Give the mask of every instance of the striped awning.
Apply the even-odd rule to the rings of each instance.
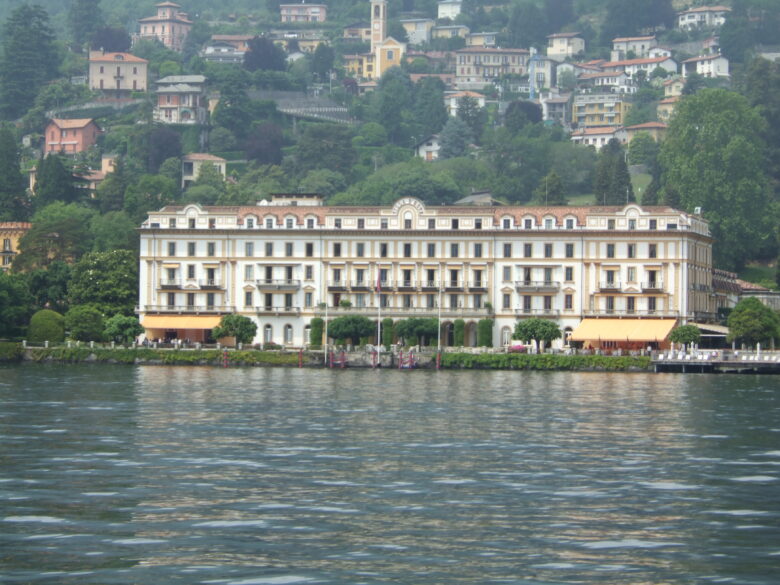
[[[589,341],[593,340],[612,341],[640,341],[645,342],[665,340],[676,324],[676,319],[624,319],[607,318],[603,319],[584,319],[571,334],[571,341]]]
[[[221,317],[217,315],[145,315],[141,323],[146,330],[187,330],[212,329],[220,323]]]

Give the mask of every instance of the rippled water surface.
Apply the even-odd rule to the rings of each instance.
[[[775,584],[780,581],[780,381],[774,377],[683,375],[389,371],[56,366],[0,367],[0,583],[283,585],[305,583],[342,584],[693,584],[700,583]]]

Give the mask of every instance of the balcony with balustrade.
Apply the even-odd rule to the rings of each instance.
[[[144,305],[136,307],[136,313],[155,314],[229,314],[236,312],[236,307],[227,305],[216,305],[194,304],[192,305],[167,304],[163,305]]]
[[[560,281],[545,280],[543,281],[525,280],[515,281],[515,288],[519,293],[548,292],[557,292],[560,288]]]
[[[301,307],[293,306],[261,306],[255,308],[256,312],[258,316],[300,316],[301,312]]]
[[[620,281],[616,280],[608,280],[599,282],[598,289],[599,292],[618,292],[622,290],[622,286]]]
[[[216,290],[223,289],[224,286],[219,279],[200,279],[199,282],[199,287],[204,290]]]
[[[256,285],[258,290],[271,292],[276,291],[297,291],[301,286],[301,281],[297,279],[256,279]]]

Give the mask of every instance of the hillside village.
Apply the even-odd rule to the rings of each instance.
[[[0,163],[6,178],[0,188],[2,266],[10,293],[1,335],[19,335],[34,309],[66,311],[87,304],[104,317],[139,315],[149,337],[205,340],[224,314],[249,314],[260,326],[255,340],[283,345],[308,344],[312,319],[321,318],[322,304],[343,312],[385,308],[396,318],[428,313],[447,301],[449,323],[466,318],[466,344],[476,345],[479,320],[494,319],[493,345],[507,345],[519,318],[554,318],[568,339],[577,339],[577,324],[594,316],[658,317],[671,327],[693,321],[719,326],[742,297],[759,298],[775,311],[780,308],[776,277],[780,141],[767,130],[780,116],[780,38],[775,38],[780,8],[755,0],[716,5],[699,2],[593,0],[589,10],[568,0],[495,4],[476,1],[321,3],[271,3],[259,12],[220,14],[169,0],[150,5],[128,25],[111,24],[97,0],[73,0],[66,31],[55,30],[44,8],[24,5],[9,15],[2,33]],[[637,263],[634,229],[653,230],[666,224],[690,230],[685,252],[665,234],[646,233],[639,245],[651,262]],[[113,290],[74,281],[89,263],[127,278]],[[500,242],[454,231],[463,229],[533,229]],[[553,233],[558,229],[594,230],[592,245]],[[379,236],[353,230],[395,230],[389,251],[373,245]],[[247,227],[283,230],[233,243]],[[316,231],[351,229],[348,235],[319,236],[316,251],[307,243]],[[502,264],[498,258],[535,257],[536,246],[545,252],[537,259]],[[459,260],[427,268],[425,259],[445,256]],[[157,255],[189,258],[159,262]],[[165,236],[156,229],[187,229]],[[220,229],[219,238],[196,230]],[[701,258],[687,255],[702,245]]]

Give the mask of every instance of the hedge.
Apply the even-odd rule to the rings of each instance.
[[[444,353],[441,362],[442,368],[453,369],[512,369],[535,370],[606,370],[610,371],[627,370],[647,370],[651,368],[651,357],[643,356],[563,355],[559,354],[524,354],[514,353],[488,354]]]

